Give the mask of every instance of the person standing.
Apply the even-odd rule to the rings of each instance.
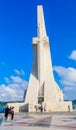
[[[43,111],[43,105],[41,103],[41,109],[40,107],[41,110],[41,114]]]
[[[10,115],[11,113],[11,120],[13,120],[14,116],[14,109],[13,111],[14,107],[10,107],[9,112]]]
[[[70,112],[70,104],[68,107],[68,112]]]
[[[5,109],[5,119],[7,120],[9,112],[9,106],[7,105]]]

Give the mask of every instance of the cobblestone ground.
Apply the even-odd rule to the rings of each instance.
[[[14,128],[18,126],[19,126],[19,128],[21,127],[21,130],[23,130],[22,128],[24,128],[24,127],[29,129],[31,128],[33,130],[35,129],[36,130],[36,128],[39,128],[41,130],[47,129],[48,130],[76,130],[76,112],[71,112],[67,113],[69,112],[64,113],[60,112],[62,113],[52,113],[46,114],[48,113],[44,113],[40,114],[42,113],[31,114],[23,113],[15,114],[13,122],[12,120],[11,122],[10,117],[6,122],[3,118],[3,114],[1,117],[0,115],[0,125],[1,129],[0,130],[4,130],[1,128],[6,128],[6,127],[8,128],[9,126],[15,130]]]

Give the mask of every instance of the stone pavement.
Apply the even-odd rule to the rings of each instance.
[[[33,114],[23,113],[15,114],[14,121],[10,121],[10,120],[9,118],[6,122],[3,118],[3,114],[1,117],[0,115],[0,130],[18,130],[16,129],[21,130],[76,130],[76,112],[68,112],[62,113],[64,112],[59,113],[61,112],[57,113],[56,112],[52,113],[41,113],[43,114],[39,113]]]

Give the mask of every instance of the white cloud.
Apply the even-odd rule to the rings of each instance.
[[[24,75],[25,75],[25,73],[21,68],[21,74]]]
[[[25,72],[21,69],[22,70],[14,69],[14,72],[19,75],[25,75]]]
[[[15,69],[14,68],[14,72],[19,75],[21,74],[19,70]]]
[[[22,81],[22,79],[18,76],[11,76],[12,81],[17,83],[21,83]]]
[[[75,91],[73,87],[66,87],[65,86],[64,91],[71,91],[71,92]]]
[[[54,71],[56,71],[61,78],[68,81],[72,82],[76,82],[76,69],[71,67],[66,68],[61,66],[55,66],[53,67]]]
[[[61,66],[55,66],[53,67],[54,71],[56,71],[57,72],[60,78],[60,83],[63,87],[63,90],[65,99],[76,99],[76,69],[71,67],[66,68]]]
[[[22,80],[19,76],[11,76],[10,80],[11,78],[11,82],[9,85],[9,82],[7,86],[4,84],[0,85],[0,101],[22,101],[24,96],[24,93],[26,89],[28,84],[27,81],[26,82],[23,78]],[[7,81],[7,78],[6,79]]]
[[[17,76],[15,76],[11,75],[8,79],[8,77],[4,77],[5,82],[6,80],[7,85],[5,84],[1,84],[0,87],[0,101],[22,101],[24,97],[24,93],[27,87],[28,83],[25,79],[24,81],[24,78],[22,78],[25,74],[25,72],[21,69],[22,70],[14,69],[15,74],[17,74]],[[1,63],[4,64],[4,63],[5,62]]]
[[[65,86],[65,85],[70,86],[75,86],[76,84],[76,82],[70,81],[66,79],[63,80],[63,78],[60,82]]]
[[[5,77],[4,78],[7,83],[11,83],[10,82],[9,78]]]
[[[76,61],[76,50],[73,50],[69,57],[71,59]]]

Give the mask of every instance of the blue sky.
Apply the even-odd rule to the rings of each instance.
[[[64,93],[64,99],[70,99],[68,100],[76,99],[76,1],[74,0],[62,0],[64,1],[58,0],[6,0],[1,0],[0,3],[0,100],[4,101],[7,100],[22,100],[23,98],[24,90],[26,89],[32,67],[33,50],[32,45],[32,38],[36,36],[37,36],[37,5],[43,5],[47,35],[49,36],[53,67],[55,79]]]

